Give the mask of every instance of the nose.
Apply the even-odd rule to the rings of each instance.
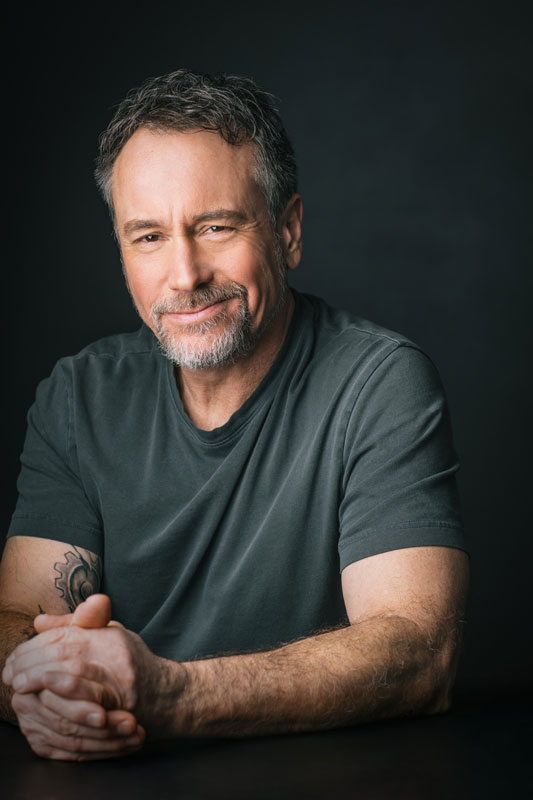
[[[186,235],[176,236],[167,252],[167,282],[169,289],[174,291],[189,292],[194,290],[201,284],[208,283],[212,277],[212,270],[205,262],[205,257],[201,259],[193,238]]]

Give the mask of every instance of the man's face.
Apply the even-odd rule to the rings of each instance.
[[[114,165],[112,194],[125,273],[131,294],[140,316],[158,337],[167,355],[176,363],[189,368],[212,367],[234,360],[250,351],[263,332],[276,321],[286,291],[286,272],[280,246],[272,229],[265,199],[254,178],[253,146],[231,147],[218,134],[210,132],[154,132],[142,127],[125,144]]]

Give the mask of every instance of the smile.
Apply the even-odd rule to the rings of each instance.
[[[203,321],[217,314],[221,309],[225,301],[221,301],[203,307],[199,309],[195,309],[190,311],[172,312],[165,313],[164,316],[176,323],[188,325]]]

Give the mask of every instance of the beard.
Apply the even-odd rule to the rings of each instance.
[[[223,284],[203,285],[191,292],[183,293],[171,299],[155,301],[150,310],[151,318],[161,351],[174,365],[192,370],[207,369],[237,362],[253,350],[260,337],[271,324],[285,303],[288,287],[286,268],[280,248],[276,248],[277,274],[277,297],[273,306],[265,316],[256,330],[252,330],[252,320],[248,303],[248,293],[245,287],[230,280]],[[196,324],[180,326],[179,330],[169,330],[164,326],[163,314],[191,311],[216,303],[235,299],[239,301],[236,311],[230,313],[225,309],[206,320]]]

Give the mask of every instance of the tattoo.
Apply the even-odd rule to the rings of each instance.
[[[99,589],[101,578],[101,558],[90,551],[73,546],[72,550],[65,553],[66,563],[57,562],[53,568],[59,573],[59,577],[55,579],[55,586],[60,592],[60,596],[65,600],[70,612],[74,612],[75,608],[88,597]]]

